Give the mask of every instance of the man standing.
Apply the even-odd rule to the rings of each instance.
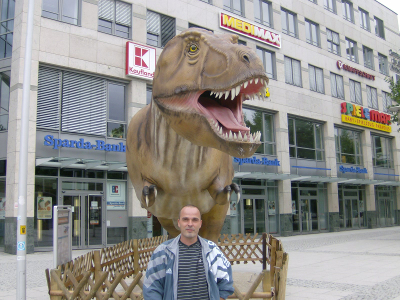
[[[187,205],[181,209],[178,221],[178,227],[180,228],[181,234],[174,239],[166,241],[155,250],[148,265],[146,276],[143,287],[144,297],[145,300],[155,300],[159,299],[170,300],[212,300],[225,299],[234,292],[233,285],[231,265],[215,243],[202,238],[198,234],[202,224],[201,215],[197,207],[191,205]]]

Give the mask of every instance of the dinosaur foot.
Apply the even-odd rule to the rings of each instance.
[[[222,191],[217,197],[216,201],[217,203],[222,205],[230,202],[231,195],[233,191],[237,194],[238,200],[237,202],[241,201],[240,200],[240,190],[239,186],[235,183],[233,183],[231,184],[226,186]]]
[[[146,203],[146,207],[150,207],[155,203],[155,199],[157,196],[157,188],[155,185],[152,185],[148,186],[144,186],[142,193],[142,203]]]

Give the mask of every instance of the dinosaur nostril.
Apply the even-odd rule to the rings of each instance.
[[[247,55],[243,55],[243,59],[246,60],[249,64],[250,62],[249,57]]]

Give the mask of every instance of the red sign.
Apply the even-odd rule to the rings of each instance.
[[[220,22],[220,27],[234,32],[256,40],[275,47],[281,48],[281,38],[280,34],[272,31],[268,29],[250,21],[241,19],[234,15],[229,14],[221,11],[219,16]]]
[[[362,77],[364,77],[368,79],[375,80],[375,76],[362,71],[345,64],[343,64],[343,62],[339,60],[338,59],[337,64],[338,69],[343,69],[350,72],[354,73]]]
[[[156,62],[156,50],[155,48],[139,44],[132,42],[126,42],[126,75],[147,79],[153,79],[155,70]]]

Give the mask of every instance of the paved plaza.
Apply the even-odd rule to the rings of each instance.
[[[360,299],[369,300],[400,300],[400,227],[390,227],[392,228],[358,230],[333,233],[326,233],[288,237],[281,238],[285,251],[289,253],[289,266],[286,296],[287,300],[317,299],[324,300],[356,300]],[[27,299],[38,300],[49,299],[47,292],[47,285],[44,270],[52,267],[52,252],[39,252],[27,255]],[[16,256],[0,253],[0,300],[16,299]],[[234,278],[242,292],[246,291],[256,276],[261,270],[261,264],[234,265]],[[87,251],[73,251],[74,258],[81,255]]]

